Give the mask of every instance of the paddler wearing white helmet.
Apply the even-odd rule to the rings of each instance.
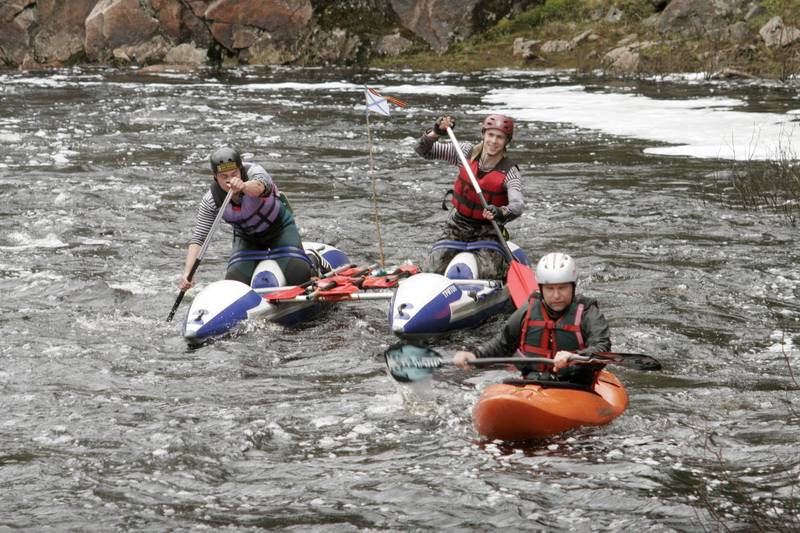
[[[458,351],[452,360],[457,367],[469,369],[468,360],[487,357],[511,357],[518,351],[524,356],[554,358],[554,365],[541,365],[528,371],[526,378],[534,374],[536,379],[557,379],[591,387],[601,367],[597,365],[578,365],[569,360],[569,356],[575,353],[583,355],[611,351],[610,331],[607,321],[600,311],[596,300],[576,293],[578,276],[576,262],[571,256],[561,252],[547,253],[540,259],[535,271],[540,290],[531,294],[527,303],[523,305],[508,318],[500,332],[492,339],[471,351]]]

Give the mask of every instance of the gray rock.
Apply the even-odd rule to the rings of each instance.
[[[100,0],[91,11],[85,22],[85,34],[84,46],[87,56],[94,60],[102,60],[108,58],[110,51],[121,48],[117,54],[121,60],[138,45],[144,43],[158,31],[158,22],[144,11],[138,0]]]
[[[36,11],[34,9],[34,2],[30,1],[16,0],[0,7],[0,63],[12,65],[20,65],[27,55],[32,55],[29,51],[31,41],[28,31],[37,21]]]
[[[380,56],[385,56],[392,57],[400,55],[409,49],[413,43],[409,40],[403,37],[398,33],[382,36],[377,42],[375,46],[375,53]]]
[[[359,50],[363,44],[360,38],[346,30],[337,28],[330,31],[315,31],[309,46],[305,54],[305,60],[317,64],[321,63],[326,64],[352,64],[356,62]]]
[[[800,40],[800,30],[794,27],[789,27],[785,26],[780,16],[775,16],[769,21],[759,30],[759,34],[767,47],[773,47],[786,46]]]
[[[134,45],[123,46],[112,49],[112,56],[115,61],[120,64],[126,64],[130,63],[140,65],[144,65],[162,62],[169,49],[169,45],[165,39],[160,34],[145,42]]]
[[[279,65],[288,64],[294,62],[298,59],[298,54],[292,47],[288,48],[281,43],[277,43],[272,40],[268,32],[261,36],[257,42],[247,49],[240,52],[239,56],[242,61],[249,64],[258,65]]]
[[[168,50],[164,58],[164,63],[172,65],[202,65],[206,63],[207,57],[207,51],[196,47],[194,43],[183,43]]]
[[[598,39],[598,36],[591,30],[587,30],[574,37],[571,41],[573,44],[578,45],[584,42],[589,41],[594,41]]]
[[[538,55],[533,51],[538,48],[541,42],[540,40],[528,40],[520,37],[515,39],[513,45],[513,55],[526,60],[538,58]]]
[[[474,31],[473,13],[480,0],[391,0],[391,5],[404,27],[408,29],[430,44],[433,49],[441,52],[446,51],[451,43],[459,41],[468,36]]]
[[[723,18],[718,11],[714,2],[707,0],[672,0],[660,15],[656,24],[657,31],[664,33],[676,33],[688,37],[704,36],[710,28],[722,26]]]
[[[624,16],[624,12],[616,6],[612,6],[608,11],[604,18],[605,22],[615,23],[620,22]]]
[[[548,41],[541,45],[540,51],[544,53],[560,53],[572,50],[576,47],[575,43],[571,41],[561,40],[552,40]]]
[[[284,39],[291,40],[300,31],[307,27],[313,14],[311,0],[259,0],[255,1],[237,0],[214,0],[205,11],[204,17],[216,24],[224,24],[241,27],[245,26],[269,31],[273,39]]]
[[[638,70],[641,59],[639,53],[626,46],[613,49],[604,56],[603,61],[604,65],[609,72],[620,74],[635,74]]]

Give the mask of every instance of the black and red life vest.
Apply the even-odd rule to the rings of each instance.
[[[474,150],[468,162],[488,204],[500,207],[508,205],[508,197],[504,182],[508,171],[517,165],[505,157],[491,170],[484,173],[479,171],[480,151]],[[459,213],[467,217],[477,220],[484,221],[482,204],[465,168],[462,165],[459,169],[459,174],[453,185],[453,196],[451,201]]]
[[[574,300],[561,316],[555,320],[549,318],[542,299],[539,293],[533,293],[528,302],[528,309],[523,321],[519,347],[525,356],[553,358],[557,352],[562,350],[575,352],[586,348],[581,328],[581,324],[585,307],[585,303]]]

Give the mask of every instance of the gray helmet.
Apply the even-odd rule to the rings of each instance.
[[[214,176],[221,172],[224,172],[235,168],[239,168],[243,180],[246,176],[242,161],[241,154],[236,150],[230,147],[221,147],[214,151],[210,156],[210,165]]]
[[[536,268],[536,275],[537,281],[540,285],[545,284],[576,283],[577,279],[577,270],[575,262],[569,255],[561,253],[549,253],[541,258]]]

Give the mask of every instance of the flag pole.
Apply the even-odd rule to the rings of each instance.
[[[379,247],[379,263],[382,269],[385,265],[384,252],[384,247],[381,234],[381,230],[379,216],[376,180],[374,172],[373,147],[370,123],[369,118],[369,108],[367,108],[365,113],[368,136],[370,169],[369,172],[371,178],[372,188],[373,211]]]

